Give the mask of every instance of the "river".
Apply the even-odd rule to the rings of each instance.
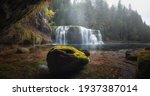
[[[78,49],[83,49],[93,51],[91,50],[95,50],[110,51],[114,51],[128,49],[133,49],[134,50],[147,47],[150,46],[150,43],[104,43],[106,44],[98,45],[90,45],[76,44],[70,44],[67,46],[72,46]],[[59,44],[52,44],[50,45],[46,45],[49,46],[54,46]]]

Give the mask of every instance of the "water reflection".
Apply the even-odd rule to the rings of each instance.
[[[130,44],[122,43],[115,43],[111,44],[107,44],[97,45],[99,44],[95,45],[89,45],[75,44],[70,44],[66,46],[72,46],[78,49],[93,50],[102,50],[111,51],[115,51],[123,49],[136,49],[143,48],[149,46],[150,46],[150,44],[140,43],[134,43]],[[60,45],[58,44],[54,44],[52,45],[48,45],[51,46]]]

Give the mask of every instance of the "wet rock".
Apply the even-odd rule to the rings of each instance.
[[[150,52],[150,46],[144,48],[146,49],[144,50],[148,51],[149,50]]]
[[[82,38],[81,40],[82,36],[81,38],[81,32],[80,34],[81,31],[79,27],[77,26],[75,27],[70,27],[68,31],[67,37],[69,45],[70,44],[82,44]]]
[[[1,13],[0,18],[0,30],[6,29],[7,28],[12,24],[13,24],[17,21],[21,19],[21,18],[26,16],[28,13],[32,12],[33,8],[37,7],[38,4],[39,6],[39,2],[43,0],[35,0],[37,1],[33,0],[25,0],[27,1],[19,0],[15,0],[15,2],[11,0],[1,0],[0,3],[1,7],[0,5],[0,15]]]
[[[21,53],[19,54],[24,53],[30,53],[30,49],[28,48],[17,48],[16,53]]]
[[[129,51],[129,50],[125,52],[125,57],[127,60],[136,61],[137,61],[137,52],[135,51]]]
[[[86,56],[90,56],[90,52],[87,50],[81,50]]]
[[[47,60],[48,66],[50,73],[57,75],[66,74],[66,75],[78,72],[89,62],[89,57],[85,55],[82,51],[80,51],[73,47],[69,46],[55,46],[51,48],[47,55]]]

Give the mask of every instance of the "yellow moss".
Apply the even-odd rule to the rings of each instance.
[[[55,13],[56,12],[52,12],[54,11],[47,9],[49,8],[45,8],[44,12],[45,10],[45,15],[50,19],[54,17]]]
[[[90,61],[89,57],[88,57],[81,51],[71,46],[55,46],[51,48],[50,51],[53,51],[58,49],[59,50],[65,53],[65,50],[70,50],[74,53],[70,54],[69,55],[78,59],[85,59],[89,61]]]
[[[27,28],[20,24],[22,23],[18,22],[14,25],[14,26],[16,33],[17,35],[18,33],[18,38],[21,40],[26,40],[30,42],[30,43],[34,43],[32,42],[35,41],[35,43],[40,44],[42,42],[43,38],[40,33],[36,32],[35,31],[35,30],[31,28]]]
[[[150,51],[142,51],[138,53],[138,62],[141,62],[145,60],[150,60]]]

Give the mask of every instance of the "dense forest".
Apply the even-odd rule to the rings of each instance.
[[[78,25],[93,29],[101,30],[101,32],[103,36],[103,40],[106,41],[113,41],[132,42],[150,42],[150,27],[144,22],[143,21],[139,13],[135,10],[133,10],[131,5],[129,3],[129,8],[125,7],[121,2],[121,0],[119,1],[117,6],[112,5],[110,8],[105,0],[87,0],[80,2],[77,1],[79,0],[72,0],[72,2],[68,0],[53,0],[53,6],[50,8],[56,13],[52,21],[50,22],[57,26],[64,25]]]

